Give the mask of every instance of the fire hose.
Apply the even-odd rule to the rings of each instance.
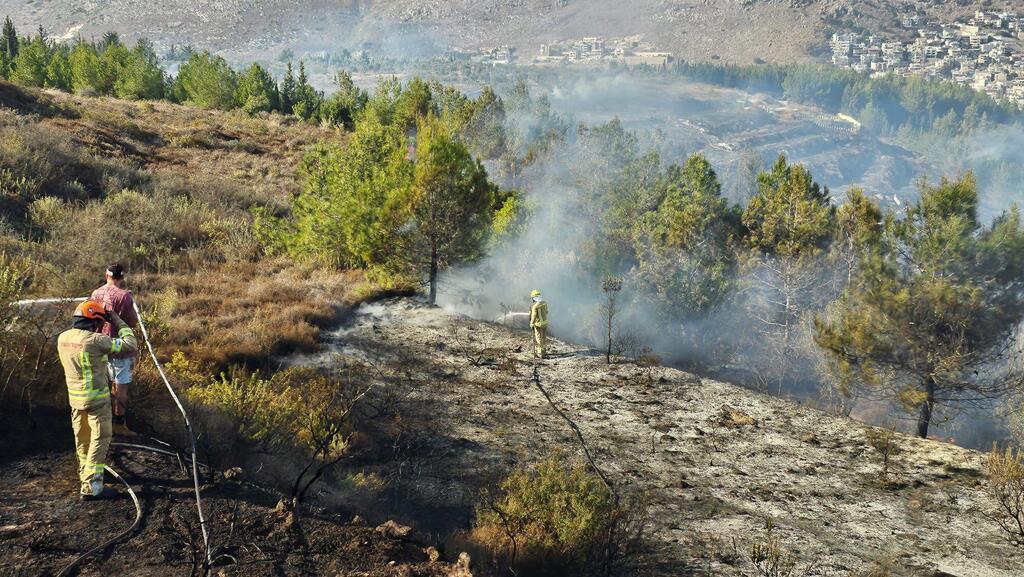
[[[136,509],[136,515],[132,524],[129,528],[110,539],[86,551],[78,556],[61,570],[56,577],[65,577],[72,574],[73,569],[87,558],[106,549],[106,548],[119,542],[127,537],[136,530],[140,523],[142,518],[142,509],[141,504],[136,494],[132,488],[114,469],[109,466],[105,466],[105,471],[109,473],[119,481],[124,484],[133,502]]]
[[[134,310],[138,318],[143,339],[160,377],[182,416],[185,428],[190,440],[192,473],[197,508],[204,547],[205,564],[208,568],[212,563],[212,553],[209,541],[208,521],[205,516],[202,501],[199,480],[196,438],[186,411],[157,358],[137,303],[133,302]],[[141,520],[142,510],[139,500],[127,482],[111,468],[105,467],[113,476],[126,485],[137,510],[136,520],[129,529],[110,540],[82,554],[60,572],[58,577],[65,575],[87,557],[117,542],[137,528]],[[48,304],[85,301],[87,297],[66,297],[62,298],[34,299],[17,301],[11,304],[20,308],[36,304]]]

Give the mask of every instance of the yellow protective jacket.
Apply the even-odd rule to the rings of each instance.
[[[531,308],[530,325],[531,328],[538,327],[542,328],[548,326],[548,310],[547,301],[542,300],[534,303]]]
[[[137,350],[138,343],[132,329],[125,324],[118,328],[118,336],[114,338],[95,332],[74,328],[67,330],[60,334],[57,340],[58,354],[64,369],[70,404],[72,408],[80,410],[93,409],[109,401],[108,355],[117,353]]]

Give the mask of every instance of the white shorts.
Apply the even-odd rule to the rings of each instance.
[[[132,357],[127,358],[115,358],[109,359],[110,374],[113,382],[117,384],[126,385],[132,382],[134,362],[136,360]]]

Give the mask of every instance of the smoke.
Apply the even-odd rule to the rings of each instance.
[[[598,241],[607,215],[600,211],[602,187],[615,188],[617,179],[642,178],[646,175],[623,175],[626,166],[649,151],[659,152],[661,164],[648,169],[656,173],[696,152],[706,155],[719,175],[726,196],[739,200],[749,196],[750,176],[742,176],[744,162],[767,164],[780,152],[787,152],[789,162],[805,164],[819,182],[832,188],[834,202],[842,201],[842,189],[857,186],[893,205],[913,200],[918,176],[935,178],[936,165],[906,150],[865,135],[835,134],[797,113],[773,114],[776,104],[766,97],[716,90],[678,80],[660,81],[620,72],[534,79],[528,104],[512,106],[506,123],[511,133],[520,135],[523,150],[534,145],[549,125],[557,125],[567,136],[515,179],[490,166],[492,174],[523,195],[529,214],[525,231],[496,245],[482,261],[445,273],[437,302],[447,309],[490,321],[508,311],[528,311],[530,290],[541,290],[549,304],[552,336],[601,348],[604,341],[601,280],[607,274],[626,278],[616,322],[618,341],[635,353],[640,345],[649,346],[669,363],[704,370],[776,393],[786,379],[785,393],[802,396],[822,407],[827,400],[818,396],[824,354],[814,346],[807,317],[794,325],[785,346],[757,316],[758,309],[774,299],[771,266],[747,271],[724,304],[704,315],[678,315],[657,301],[637,277],[637,261],[604,252]],[[934,425],[936,435],[970,446],[983,446],[1006,433],[990,409],[951,407]],[[972,154],[959,157],[969,169],[1023,156],[1024,133],[1015,130],[980,136],[966,145]],[[863,399],[853,414],[880,426],[895,422],[906,431],[914,425],[891,403]],[[805,281],[822,292],[806,298],[808,311],[836,296],[841,287],[821,291],[830,276],[846,276],[823,258]],[[598,146],[586,135],[609,121],[619,122],[635,140],[616,149]],[[986,199],[985,213],[992,216],[1009,204],[1014,195],[1000,191]],[[497,87],[509,103],[510,87]]]

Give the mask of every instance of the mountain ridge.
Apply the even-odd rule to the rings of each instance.
[[[428,56],[446,48],[476,49],[485,46],[508,45],[518,49],[521,60],[528,61],[543,42],[589,36],[622,37],[641,35],[646,42],[686,60],[740,63],[764,62],[786,63],[818,60],[832,31],[855,30],[909,36],[915,32],[900,27],[900,15],[918,14],[926,21],[952,21],[984,6],[986,10],[1017,9],[1024,3],[1013,1],[986,3],[976,0],[930,0],[926,2],[859,0],[637,0],[631,3],[572,0],[491,0],[469,3],[453,0],[414,1],[410,0],[193,0],[189,2],[122,0],[78,3],[67,0],[38,0],[6,8],[20,30],[34,30],[40,25],[55,37],[97,37],[111,30],[149,38],[159,46],[190,44],[217,51],[233,59],[273,58],[285,49],[325,50],[385,44],[406,57]]]

